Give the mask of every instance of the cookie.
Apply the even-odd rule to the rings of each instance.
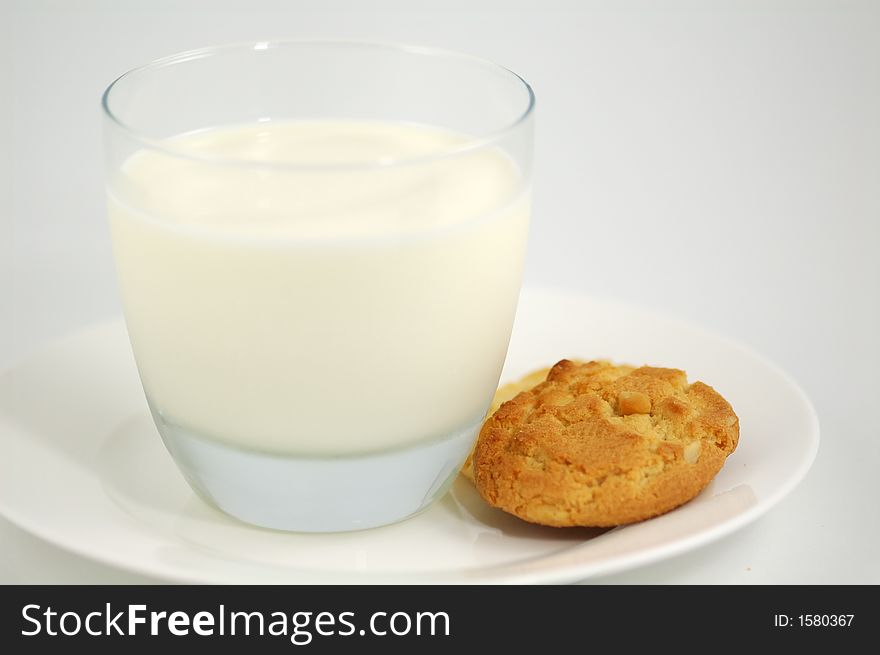
[[[549,368],[544,368],[529,374],[519,380],[503,385],[497,389],[487,415],[490,416],[505,402],[511,399],[521,392],[528,390],[546,379],[546,377],[550,370]],[[473,482],[473,449],[462,466],[460,473]]]
[[[524,520],[550,526],[584,526],[607,527],[640,521],[668,511],[692,499],[714,478],[738,443],[739,421],[730,404],[711,387],[701,382],[688,383],[685,372],[668,368],[617,366],[604,362],[576,363],[563,359],[550,370],[545,381],[503,403],[483,425],[474,452],[473,468],[476,487],[485,501]]]

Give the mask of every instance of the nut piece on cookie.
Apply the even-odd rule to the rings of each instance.
[[[509,399],[483,424],[473,455],[474,482],[481,496],[492,505],[530,522],[554,526],[588,526],[605,527],[640,521],[668,511],[692,499],[714,478],[738,443],[740,424],[730,404],[712,388],[700,382],[689,384],[683,371],[668,368],[619,366],[606,362],[576,363],[563,359],[550,370],[545,380]]]
[[[691,464],[697,463],[699,459],[701,448],[701,441],[694,441],[684,447],[683,454],[685,461]]]
[[[648,395],[641,392],[633,391],[622,391],[618,396],[618,410],[621,415],[640,414],[649,414],[651,410],[651,401]]]

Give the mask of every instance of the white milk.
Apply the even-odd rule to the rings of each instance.
[[[119,281],[129,332],[147,397],[164,420],[207,438],[261,452],[318,456],[355,454],[395,448],[448,435],[481,419],[496,386],[506,350],[519,289],[528,218],[528,194],[515,163],[496,148],[481,148],[464,155],[427,157],[462,144],[465,137],[444,131],[406,124],[331,122],[257,123],[184,135],[164,144],[189,156],[176,158],[155,149],[143,149],[129,158],[109,188],[110,220]],[[375,166],[404,158],[406,164]]]

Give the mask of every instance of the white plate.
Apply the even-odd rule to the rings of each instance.
[[[439,582],[566,582],[621,570],[675,555],[724,536],[760,516],[788,493],[807,472],[818,448],[818,422],[809,400],[786,374],[746,348],[697,328],[630,307],[555,291],[524,289],[503,379],[511,379],[562,358],[611,358],[617,361],[684,368],[692,379],[705,380],[731,401],[741,420],[740,446],[711,485],[697,498],[673,512],[645,522],[611,530],[541,528],[528,524],[485,505],[468,481],[458,479],[451,493],[424,513],[394,526],[347,534],[291,534],[249,527],[207,506],[190,491],[164,448],[149,417],[121,319],[105,323],[57,342],[0,378],[0,513],[23,528],[63,548],[122,568],[175,581],[216,583]]]

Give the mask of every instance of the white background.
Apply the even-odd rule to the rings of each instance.
[[[534,219],[525,281],[627,300],[696,322],[751,345],[789,371],[812,397],[822,425],[822,444],[813,470],[795,492],[756,524],[716,544],[663,563],[600,579],[607,582],[880,583],[880,496],[875,466],[880,457],[880,130],[880,2],[488,2],[449,0],[438,2],[277,1],[0,2],[0,368],[7,367],[52,338],[119,312],[104,214],[98,101],[105,84],[130,67],[176,51],[231,41],[300,36],[361,37],[447,47],[487,57],[515,70],[532,83],[538,98]],[[0,582],[122,582],[146,580],[75,557],[35,539],[0,519]]]

